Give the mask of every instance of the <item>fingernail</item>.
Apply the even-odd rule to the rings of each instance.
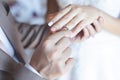
[[[53,24],[53,22],[49,22],[48,25],[48,26],[52,26]]]

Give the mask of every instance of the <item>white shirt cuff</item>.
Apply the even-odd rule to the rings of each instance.
[[[33,72],[42,78],[44,78],[41,74],[36,71],[30,64],[26,64],[25,67]]]

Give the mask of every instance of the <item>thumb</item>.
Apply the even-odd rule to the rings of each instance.
[[[67,72],[71,71],[71,70],[73,67],[75,60],[73,58],[69,58],[65,63],[65,72]]]

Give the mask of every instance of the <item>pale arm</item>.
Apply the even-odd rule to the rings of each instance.
[[[120,19],[116,18],[113,17],[103,12],[99,12],[101,13],[101,17],[102,15],[104,19],[104,23],[102,24],[104,28],[110,32],[112,32],[112,33],[117,35],[120,36]]]

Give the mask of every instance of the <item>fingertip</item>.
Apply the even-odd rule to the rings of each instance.
[[[98,20],[100,23],[104,23],[104,21],[103,17],[100,16],[98,19]]]

